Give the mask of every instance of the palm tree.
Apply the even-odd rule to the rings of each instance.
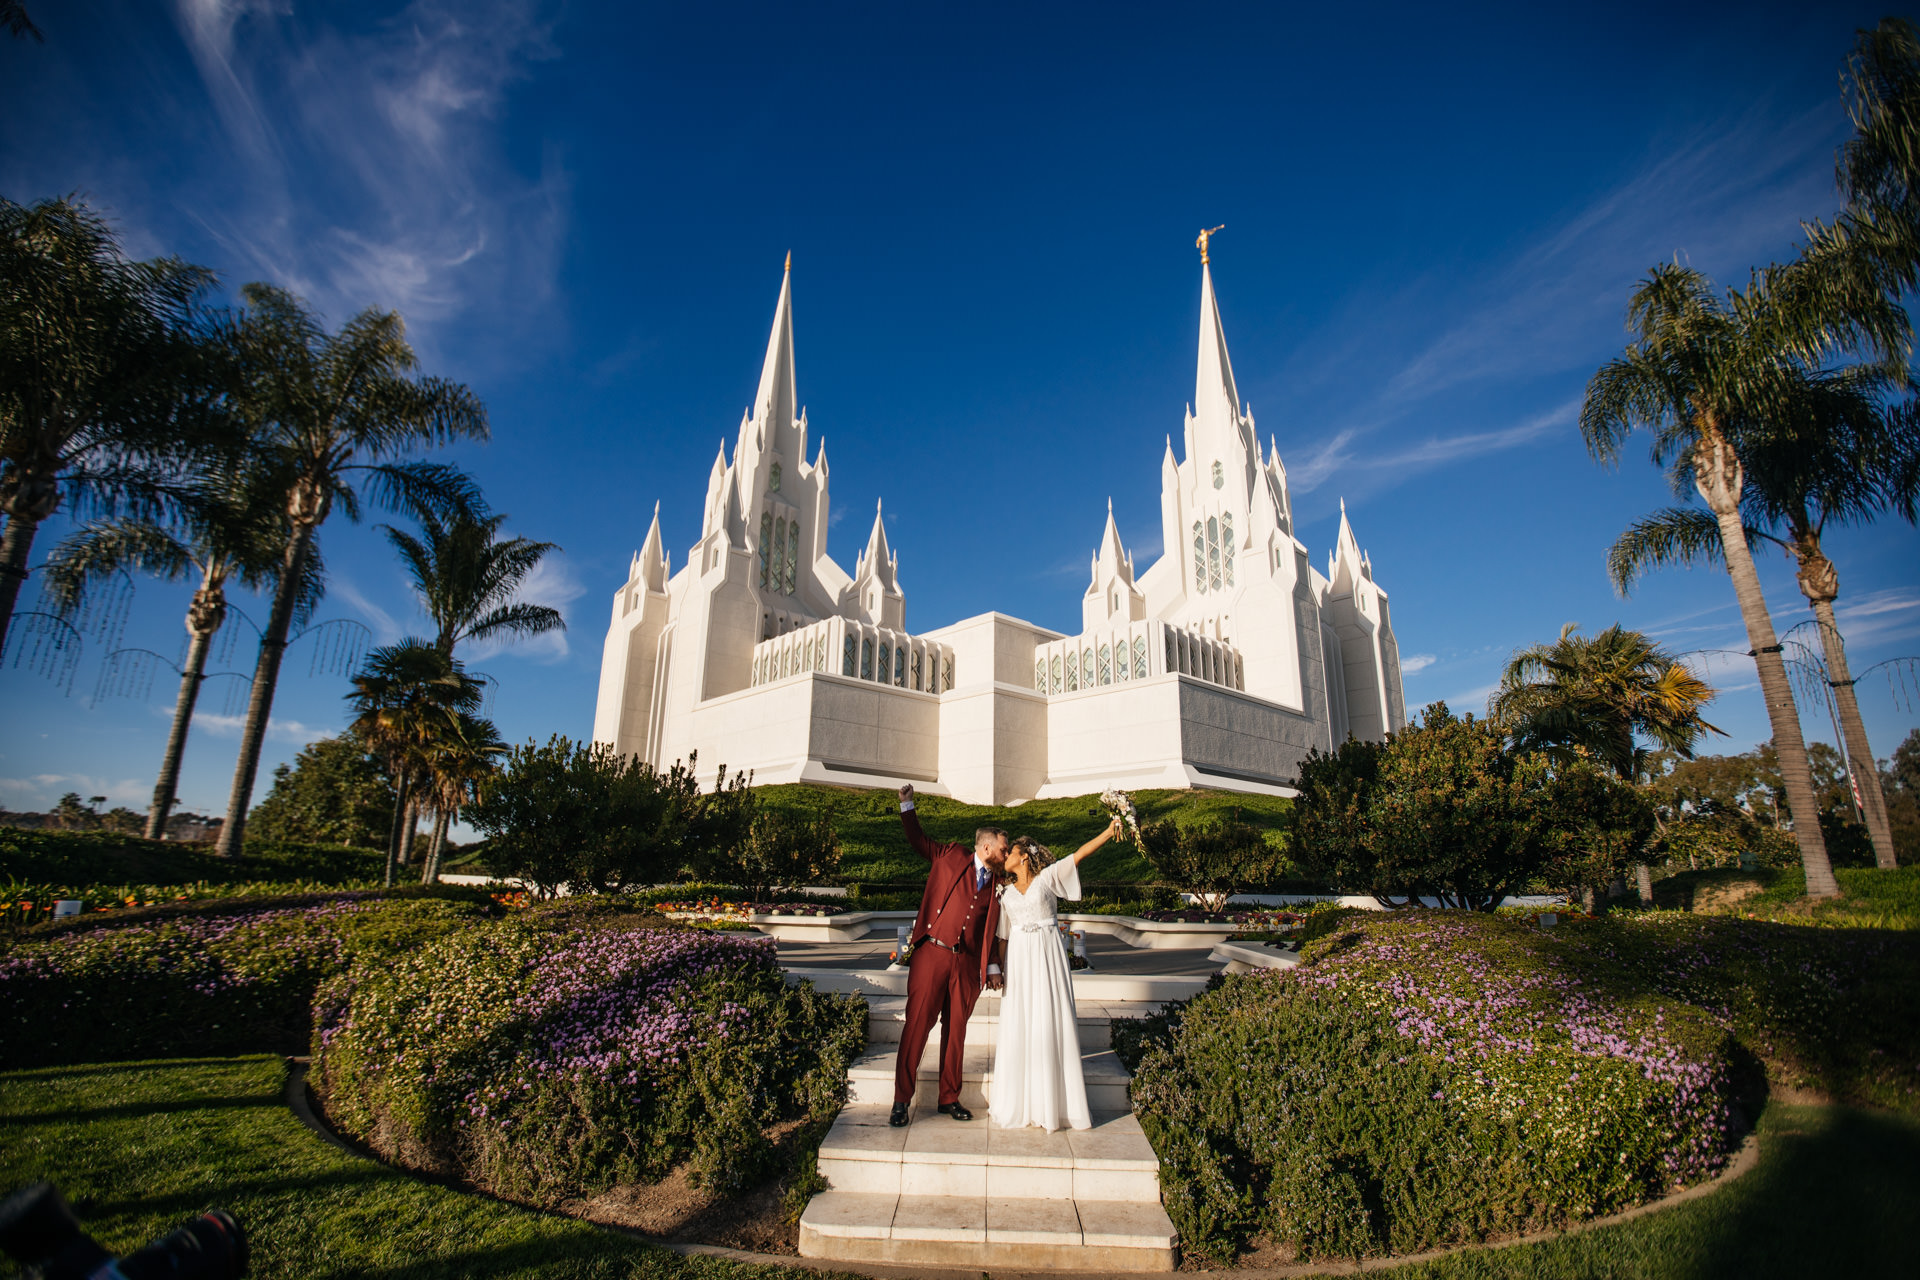
[[[1787,553],[1796,563],[1798,584],[1815,615],[1843,737],[1878,866],[1897,866],[1886,807],[1833,610],[1840,588],[1837,569],[1824,553],[1821,539],[1826,526],[1868,522],[1890,507],[1913,523],[1916,513],[1916,473],[1920,473],[1920,425],[1908,414],[1883,412],[1880,395],[1886,380],[1867,368],[1835,371],[1792,371],[1792,397],[1772,416],[1772,429],[1749,440],[1743,451],[1747,482],[1741,511],[1746,543],[1769,542]],[[1609,572],[1622,596],[1649,567],[1670,564],[1722,563],[1720,522],[1697,509],[1681,507],[1659,511],[1628,528],[1609,552]]]
[[[27,207],[0,197],[0,511],[7,519],[0,541],[0,647],[4,647],[38,528],[66,499],[71,507],[151,509],[159,496],[166,463],[179,457],[197,436],[191,410],[207,403],[205,352],[192,335],[197,301],[215,277],[174,257],[135,262],[122,256],[111,227],[86,205],[64,198]]]
[[[23,4],[16,0],[0,0],[0,27],[6,27],[15,38],[31,37],[37,42],[44,43],[44,36],[31,19]]]
[[[459,641],[502,635],[529,636],[565,630],[565,620],[556,608],[512,600],[524,580],[557,544],[521,538],[499,540],[496,533],[507,518],[503,513],[482,518],[459,512],[446,520],[428,511],[420,519],[422,539],[390,526],[381,526],[404,563],[436,629],[436,647],[450,657]]]
[[[392,888],[407,826],[412,815],[411,794],[427,775],[426,763],[433,744],[456,732],[455,716],[476,712],[482,699],[481,683],[466,674],[460,665],[425,640],[412,638],[374,650],[355,679],[348,701],[358,715],[349,728],[386,764],[397,795],[387,854],[385,885]]]
[[[1799,818],[1793,826],[1811,897],[1840,895],[1815,815],[1818,811],[1803,735],[1775,633],[1743,529],[1740,511],[1746,472],[1738,445],[1762,434],[1772,411],[1788,398],[1790,361],[1782,336],[1816,327],[1817,317],[1782,312],[1765,292],[1764,281],[1721,304],[1704,275],[1674,264],[1655,268],[1631,295],[1628,316],[1636,341],[1589,380],[1580,423],[1590,453],[1602,464],[1615,464],[1630,433],[1643,427],[1653,435],[1652,460],[1667,469],[1676,490],[1696,489],[1715,519],[1762,688],[1790,807]]]
[[[472,801],[478,782],[495,771],[495,758],[508,750],[491,721],[460,713],[450,716],[424,751],[425,799],[436,816],[429,851],[423,867],[422,884],[434,884],[439,877],[448,826],[461,807]]]
[[[329,335],[292,295],[271,286],[251,283],[241,291],[249,308],[235,321],[234,337],[242,368],[229,399],[245,422],[257,456],[280,492],[289,533],[260,647],[227,814],[217,849],[225,857],[239,854],[265,733],[290,626],[302,593],[319,528],[337,504],[356,521],[365,499],[416,511],[472,510],[479,498],[471,480],[451,465],[397,460],[427,446],[459,438],[486,439],[486,409],[466,385],[413,375],[418,365],[398,314],[368,309]]]
[[[150,520],[119,517],[93,521],[57,545],[44,570],[48,597],[63,612],[76,608],[92,582],[128,570],[150,573],[171,582],[196,573],[200,580],[187,611],[188,646],[170,732],[144,831],[147,839],[161,839],[176,793],[181,760],[214,637],[227,619],[227,585],[234,580],[255,591],[271,584],[283,557],[288,532],[277,493],[262,483],[262,473],[226,458],[226,465],[214,465],[184,497],[171,528]],[[321,595],[322,564],[316,552],[308,556],[295,616],[308,613]]]

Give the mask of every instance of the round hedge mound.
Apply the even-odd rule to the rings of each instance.
[[[1668,995],[1610,954],[1605,934],[1583,926],[1542,932],[1523,920],[1460,912],[1358,914],[1309,947],[1303,967],[1229,977],[1180,1008],[1115,1030],[1115,1047],[1134,1069],[1133,1100],[1161,1160],[1167,1207],[1190,1250],[1228,1258],[1259,1236],[1316,1256],[1402,1253],[1529,1230],[1615,1211],[1709,1176],[1720,1168],[1746,1126],[1757,1068],[1720,1019]]]
[[[392,962],[354,965],[316,997],[313,1081],[333,1122],[397,1163],[464,1178],[503,1196],[549,1204],[605,1190],[618,1183],[655,1180],[686,1160],[705,1184],[726,1192],[770,1173],[769,1126],[794,1117],[828,1118],[842,1101],[847,1066],[864,1043],[865,1001],[787,986],[770,939],[746,940],[663,925],[659,919],[587,900],[566,900],[448,936]]]

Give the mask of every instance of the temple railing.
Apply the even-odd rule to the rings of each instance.
[[[1230,689],[1244,689],[1244,662],[1233,645],[1155,619],[1114,625],[1035,646],[1033,689],[1048,696],[1128,683],[1172,672],[1189,675]]]
[[[954,651],[935,642],[855,620],[837,617],[826,619],[759,642],[753,650],[751,685],[759,686],[810,673],[836,674],[917,692],[938,694],[954,687]]]

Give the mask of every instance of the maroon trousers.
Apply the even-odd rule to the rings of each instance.
[[[906,1019],[896,1065],[895,1104],[912,1102],[918,1069],[935,1020],[942,1025],[941,1058],[938,1101],[943,1106],[960,1101],[966,1026],[981,990],[978,955],[968,952],[954,952],[925,939],[915,949],[909,963]]]

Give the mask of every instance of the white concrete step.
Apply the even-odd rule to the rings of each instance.
[[[1111,1046],[1111,1024],[1114,1019],[1139,1017],[1165,1007],[1161,1002],[1104,1002],[1080,1001],[1076,1008],[1080,1045],[1085,1050],[1102,1050]],[[904,1031],[906,1000],[904,996],[877,995],[868,997],[868,1044],[874,1048],[898,1043]],[[997,1043],[1000,999],[996,993],[983,993],[968,1022],[967,1037],[969,1046],[991,1047]],[[937,1043],[939,1032],[937,1026],[931,1039]]]
[[[1090,1110],[1095,1114],[1129,1111],[1128,1073],[1110,1050],[1082,1052],[1082,1066]],[[849,1070],[848,1104],[890,1104],[893,1098],[897,1047],[880,1045],[854,1061]],[[960,1102],[969,1109],[983,1114],[991,1101],[993,1049],[969,1042],[965,1051]],[[917,1072],[914,1103],[922,1112],[933,1113],[938,1100],[939,1034],[937,1029],[930,1038]]]
[[[1076,1003],[1151,1002],[1159,1003],[1187,999],[1203,991],[1211,975],[1179,976],[1106,973],[1095,970],[1075,971],[1072,980]],[[789,967],[784,970],[789,983],[811,981],[820,991],[863,994],[871,999],[877,995],[905,996],[907,973],[905,969],[848,969]]]
[[[1177,1265],[1176,1234],[1159,1203],[904,1194],[832,1190],[812,1199],[800,1220],[799,1253],[805,1257],[929,1267],[1042,1269],[1108,1273],[1173,1271]]]
[[[1038,1128],[1000,1129],[982,1112],[971,1122],[958,1122],[924,1107],[904,1129],[888,1125],[890,1105],[867,1103],[845,1107],[819,1148],[819,1170],[835,1190],[922,1196],[968,1196],[1006,1199],[1084,1200],[1159,1204],[1158,1162],[1136,1118],[1129,1113],[1095,1113],[1093,1129],[1047,1132]]]

